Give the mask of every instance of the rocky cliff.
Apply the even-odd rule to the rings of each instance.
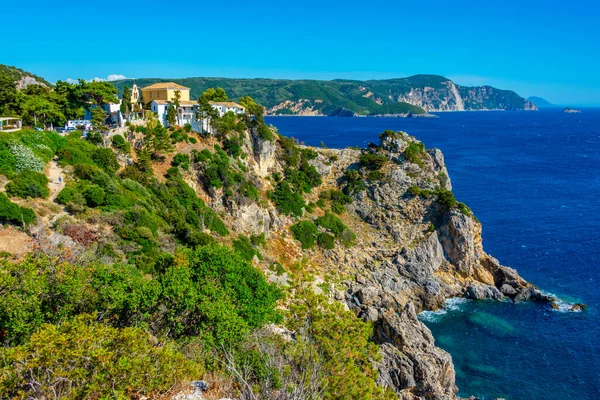
[[[227,246],[245,239],[253,262],[269,280],[282,286],[288,300],[294,297],[297,286],[304,284],[342,304],[356,316],[373,325],[372,337],[381,357],[371,359],[378,372],[378,383],[391,389],[400,399],[455,399],[457,390],[451,355],[436,346],[431,332],[417,317],[419,311],[441,309],[449,298],[495,299],[552,301],[508,267],[503,266],[483,249],[480,224],[468,207],[455,200],[443,155],[438,149],[428,149],[414,137],[402,132],[387,131],[381,134],[379,145],[371,144],[368,149],[328,149],[302,146],[274,132],[265,133],[255,128],[178,142],[175,151],[152,163],[153,180],[163,181],[174,174],[192,188],[185,194],[202,198],[202,221],[219,215],[226,227],[219,236],[207,228],[202,234]],[[63,223],[80,226],[85,233],[110,243],[113,256],[130,253],[136,248],[124,240],[120,215],[102,215],[98,210],[86,212],[73,207],[45,217],[57,228]],[[312,226],[313,246],[304,246],[292,228],[300,222]],[[142,133],[131,131],[128,136],[129,143],[136,149],[144,139]],[[133,164],[132,153],[119,158],[122,175]],[[173,253],[177,241],[163,234],[161,247]],[[176,155],[192,155],[186,167],[172,167]],[[328,245],[313,245],[321,234],[331,239]],[[127,178],[127,186],[142,192],[144,187]],[[230,185],[209,184],[221,178]],[[78,179],[65,169],[66,180]],[[260,240],[254,248],[248,237]],[[149,230],[139,229],[140,234],[151,235]],[[344,205],[334,204],[333,198],[339,198]],[[318,220],[329,219],[329,228]],[[93,248],[96,241],[91,239],[86,244]],[[215,213],[207,213],[204,205],[210,207]],[[294,194],[289,187],[298,188]],[[288,203],[296,203],[295,210]]]
[[[307,197],[316,201],[318,193],[333,189],[346,189],[352,200],[341,218],[356,234],[356,241],[352,247],[336,246],[332,249],[302,249],[299,243],[290,237],[289,227],[298,220],[311,220],[323,214],[322,210],[305,211],[303,217],[292,217],[282,214],[267,204],[222,201],[221,193],[208,193],[212,204],[235,232],[251,234],[266,233],[268,245],[262,260],[255,260],[272,280],[281,283],[293,278],[290,266],[300,263],[314,274],[316,284],[328,281],[331,300],[343,302],[360,318],[373,322],[374,340],[379,346],[383,359],[377,364],[380,384],[391,387],[403,399],[454,399],[457,391],[451,355],[436,346],[430,330],[416,317],[420,311],[442,308],[446,299],[453,298],[529,300],[553,301],[519,276],[515,270],[501,265],[482,248],[481,225],[464,204],[444,200],[450,192],[451,186],[442,153],[436,149],[425,150],[416,139],[403,132],[388,132],[382,135],[380,146],[370,150],[305,148],[316,152],[316,157],[310,161],[322,177],[322,184]],[[254,134],[247,134],[245,149],[251,156],[244,161],[249,171],[250,179],[262,190],[271,190],[273,182],[268,175],[283,172],[284,168],[278,156],[283,151],[278,143],[266,142]],[[360,170],[360,158],[365,154],[384,156],[387,161],[376,178],[364,179],[361,190],[347,190],[347,171]],[[282,276],[276,275],[268,267],[273,262],[280,262],[289,270]],[[407,156],[408,147],[422,149],[415,155]],[[322,290],[322,285],[315,285],[315,290]]]

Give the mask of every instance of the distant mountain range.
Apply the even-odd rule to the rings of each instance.
[[[510,90],[501,90],[489,86],[471,87],[457,85],[449,79],[439,75],[416,75],[405,78],[361,81],[336,79],[328,81],[320,80],[255,79],[219,78],[188,78],[178,79],[144,78],[135,80],[138,86],[142,87],[159,82],[172,81],[190,88],[192,98],[196,98],[209,87],[223,87],[232,99],[238,99],[247,94],[265,106],[269,115],[420,115],[432,111],[510,110],[537,110],[536,105]],[[113,82],[121,92],[125,85],[132,86],[134,80],[127,79]]]
[[[529,101],[536,104],[538,108],[544,108],[561,107],[558,105],[553,104],[542,98],[537,96],[531,96],[526,99]]]

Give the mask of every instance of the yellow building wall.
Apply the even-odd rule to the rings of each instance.
[[[176,89],[142,89],[142,99],[144,104],[149,103],[155,100],[159,100],[170,101],[174,98]],[[189,89],[187,90],[180,90],[181,94],[180,100],[185,101],[190,101],[190,96]]]

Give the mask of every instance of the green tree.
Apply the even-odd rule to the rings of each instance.
[[[177,111],[173,104],[169,104],[167,108],[166,119],[170,126],[174,126],[176,124],[177,118]]]
[[[181,105],[180,103],[181,97],[181,93],[178,89],[174,91],[174,96],[172,100],[175,107],[175,120],[174,124],[178,126],[180,125],[179,120],[179,110]]]
[[[228,101],[228,97],[226,91],[223,89],[219,87],[215,88],[209,88],[204,92],[203,92],[199,98],[200,99],[207,101],[219,102],[223,102]]]
[[[130,88],[126,85],[124,88],[122,97],[122,101],[120,106],[120,110],[122,114],[126,117],[128,117],[132,109],[131,101],[131,97],[132,93]]]

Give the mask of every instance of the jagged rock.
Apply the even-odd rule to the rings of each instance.
[[[258,132],[252,132],[253,155],[256,162],[254,165],[254,170],[257,175],[264,178],[270,174],[272,170],[276,169],[277,163],[277,158],[275,157],[276,149],[275,141],[271,141],[261,138]]]
[[[470,299],[479,300],[490,299],[499,300],[504,297],[500,290],[493,286],[482,284],[475,284],[469,286],[465,292],[465,297]]]
[[[545,294],[541,292],[533,286],[529,285],[520,291],[514,298],[514,302],[531,301],[538,301],[552,303],[557,299],[549,295]]]
[[[503,284],[500,288],[500,292],[501,291],[503,295],[510,297],[514,297],[517,293],[517,291],[511,285],[507,284]]]
[[[383,358],[378,367],[380,382],[390,386],[403,398],[413,398],[440,399],[453,398],[458,390],[454,381],[454,369],[450,355],[443,350],[435,346],[433,336],[427,327],[417,319],[414,303],[409,303],[402,311],[386,310],[381,318],[375,326],[374,340],[381,345],[381,350]]]
[[[402,258],[396,258],[399,272],[403,275],[410,278],[418,283],[422,284],[429,279],[444,261],[444,253],[437,232],[430,234],[420,246],[412,250],[404,250],[402,253]]]

